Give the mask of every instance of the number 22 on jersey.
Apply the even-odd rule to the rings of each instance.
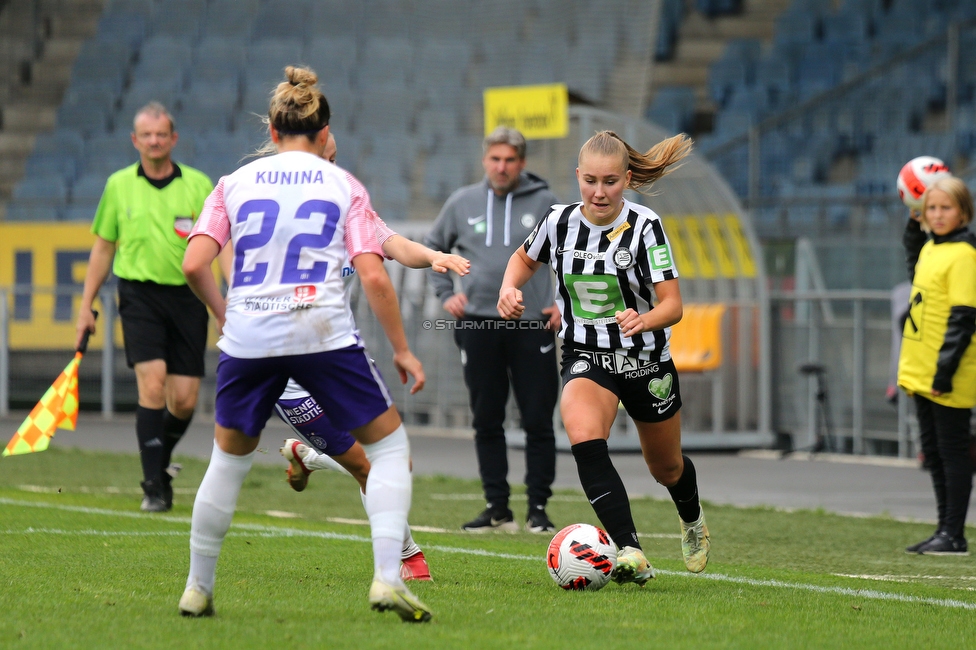
[[[320,200],[310,200],[301,204],[295,212],[294,219],[307,220],[314,214],[326,215],[319,233],[299,233],[292,237],[286,248],[285,257],[279,284],[315,283],[324,281],[327,273],[328,261],[315,261],[310,268],[299,268],[301,253],[304,248],[324,249],[332,242],[340,216],[340,208],[332,202]],[[236,243],[233,282],[233,286],[256,285],[264,283],[268,270],[268,262],[256,262],[252,268],[245,270],[245,254],[250,250],[255,251],[269,244],[279,217],[280,207],[275,200],[262,199],[247,201],[241,205],[235,221],[240,224],[260,215],[261,221],[259,232],[241,237]]]

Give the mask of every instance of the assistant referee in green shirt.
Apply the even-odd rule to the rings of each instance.
[[[188,235],[213,187],[206,174],[173,161],[170,154],[178,139],[172,117],[162,105],[154,101],[136,112],[132,141],[141,161],[109,176],[90,231],[97,236],[90,255],[77,327],[79,345],[86,332],[96,332],[92,305],[111,269],[118,278],[119,314],[121,318],[127,363],[135,370],[138,390],[136,429],[144,478],[142,511],[164,512],[172,509],[172,471],[168,471],[172,450],[187,429],[196,405],[204,364],[208,319],[206,308],[188,288],[181,267]]]

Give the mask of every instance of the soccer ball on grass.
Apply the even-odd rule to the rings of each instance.
[[[557,585],[567,590],[599,590],[607,584],[617,562],[617,554],[616,547],[605,531],[592,525],[584,524],[574,524],[561,529],[551,541],[547,553],[547,564],[550,575]]]

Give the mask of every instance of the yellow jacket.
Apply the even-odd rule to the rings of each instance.
[[[904,329],[898,372],[898,384],[911,394],[917,393],[941,405],[956,408],[971,408],[976,405],[976,345],[970,345],[976,326],[976,237],[965,228],[928,242],[922,247],[915,270],[908,315]],[[942,396],[932,396],[932,389],[942,391]]]

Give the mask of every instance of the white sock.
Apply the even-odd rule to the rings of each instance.
[[[221,451],[215,442],[209,466],[197,492],[193,508],[190,538],[191,560],[187,586],[196,585],[212,595],[215,579],[215,568],[224,538],[229,528],[242,484],[251,467],[256,452],[243,456],[237,456]]]
[[[421,550],[412,537],[412,533],[408,524],[405,528],[405,534],[401,554],[401,559],[407,559]],[[366,495],[360,489],[360,495],[365,510],[366,507]]]
[[[400,559],[411,501],[412,487],[409,459],[409,442],[402,423],[396,430],[378,442],[363,446],[371,465],[365,497],[365,507],[370,522],[374,553],[374,574],[389,584],[398,585],[402,583],[399,573]]]
[[[303,462],[308,470],[329,470],[338,471],[347,475],[352,476],[344,467],[327,454],[318,452],[310,447],[307,455],[303,458]]]

